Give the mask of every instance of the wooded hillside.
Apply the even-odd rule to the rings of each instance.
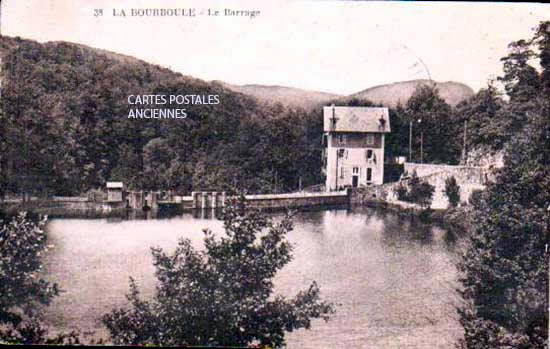
[[[317,183],[321,165],[320,148],[310,142],[319,143],[321,132],[320,120],[313,120],[302,111],[261,103],[251,97],[230,91],[219,84],[205,82],[139,60],[69,43],[59,42],[41,44],[33,41],[1,37],[2,58],[2,155],[0,159],[4,191],[75,195],[103,185],[108,179],[120,179],[134,187],[157,189],[174,189],[187,192],[195,188],[203,190],[224,190],[230,187],[245,188],[253,192],[269,192],[295,189],[301,176],[304,185]],[[187,105],[187,119],[128,119],[129,107],[127,97],[132,94],[197,95],[219,95],[220,105]]]

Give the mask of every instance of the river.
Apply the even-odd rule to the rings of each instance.
[[[308,287],[313,280],[318,281],[323,299],[337,303],[335,315],[327,322],[315,320],[310,330],[300,330],[287,335],[288,348],[451,348],[462,334],[455,310],[457,303],[456,237],[442,229],[415,223],[396,215],[365,208],[354,210],[330,210],[298,213],[294,219],[294,229],[287,237],[295,246],[293,259],[275,278],[276,293],[291,296]],[[107,333],[97,319],[114,307],[126,304],[125,294],[128,290],[128,278],[132,276],[136,279],[146,298],[153,294],[155,283],[150,247],[156,245],[171,251],[180,237],[189,238],[197,248],[202,248],[202,228],[208,228],[217,233],[222,233],[222,222],[214,219],[194,218],[190,213],[171,218],[146,220],[94,219],[54,219],[49,222],[47,228],[50,243],[53,247],[44,258],[44,273],[49,281],[57,282],[64,291],[46,310],[45,321],[55,330],[79,329],[85,332],[94,331],[96,336],[107,337]]]

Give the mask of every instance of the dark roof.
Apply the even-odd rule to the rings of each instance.
[[[336,106],[323,106],[324,122],[324,132],[365,132],[386,133],[390,132],[390,125],[388,109],[383,107],[358,107]],[[332,119],[334,115],[337,123],[333,124]]]

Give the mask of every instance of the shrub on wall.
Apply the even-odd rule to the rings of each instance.
[[[397,196],[398,200],[403,201],[408,201],[406,200],[407,194],[407,189],[403,184],[399,184],[398,186],[394,188],[394,191]]]
[[[408,184],[408,189],[400,184],[395,190],[396,193],[399,200],[418,204],[423,207],[427,207],[431,206],[432,198],[435,188],[434,186],[420,179],[414,170]]]
[[[445,182],[445,187],[444,191],[448,199],[449,203],[452,207],[456,207],[460,201],[460,186],[458,185],[454,176],[451,177],[446,179]]]

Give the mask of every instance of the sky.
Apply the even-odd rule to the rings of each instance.
[[[534,3],[463,3],[340,1],[327,0],[307,1],[231,1],[159,0],[155,1],[59,0],[3,0],[1,4],[1,35],[18,36],[43,42],[60,40],[79,43],[128,55],[204,80],[220,80],[235,84],[279,85],[342,94],[354,93],[376,85],[422,78],[438,81],[455,81],[465,83],[477,91],[503,72],[500,58],[506,55],[510,41],[530,38],[534,27],[542,20],[550,18],[550,5]],[[196,17],[130,17],[131,9],[195,8]],[[257,10],[261,13],[254,18],[243,16],[206,16],[207,10]],[[127,17],[113,16],[113,10],[120,14],[123,9]],[[102,9],[103,16],[94,16],[94,9]]]

